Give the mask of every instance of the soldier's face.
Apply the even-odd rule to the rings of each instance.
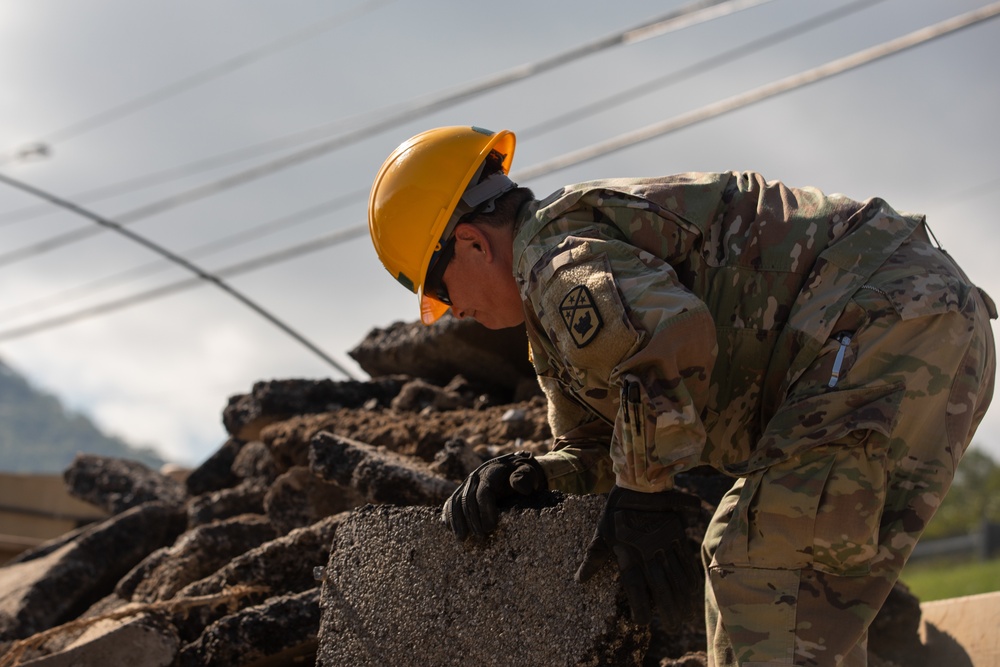
[[[491,330],[517,326],[525,321],[519,292],[509,264],[473,241],[464,243],[460,239],[456,246],[454,255],[444,273],[443,280],[452,304],[452,314],[461,319],[471,317]]]

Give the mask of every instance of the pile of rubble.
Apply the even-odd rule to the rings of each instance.
[[[0,667],[127,664],[131,667],[217,665],[443,665],[496,664],[694,666],[705,664],[704,624],[696,621],[677,634],[633,625],[612,566],[582,586],[571,579],[604,501],[599,497],[546,494],[505,512],[496,536],[483,543],[458,544],[439,521],[439,506],[464,477],[487,458],[518,449],[541,452],[547,447],[546,409],[529,365],[523,331],[490,332],[474,324],[448,318],[428,329],[407,323],[372,332],[351,354],[373,379],[367,382],[290,380],[257,383],[249,394],[232,397],[222,418],[230,437],[202,466],[184,475],[163,474],[130,461],[81,455],[64,474],[70,493],[106,510],[111,516],[33,549],[0,568]],[[899,586],[871,632],[872,665],[920,665],[919,604]],[[684,483],[703,500],[703,523],[689,531],[693,550],[727,481],[715,475],[691,474]]]

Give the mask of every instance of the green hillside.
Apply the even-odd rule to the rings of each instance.
[[[79,452],[138,460],[154,468],[158,468],[165,462],[151,450],[133,448],[120,439],[105,435],[85,416],[67,411],[57,398],[37,390],[15,371],[0,361],[0,470],[9,472],[52,473],[62,472]]]

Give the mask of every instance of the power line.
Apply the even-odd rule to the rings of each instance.
[[[12,340],[68,324],[113,312],[203,285],[203,281],[197,278],[177,281],[60,315],[0,331],[0,341]],[[359,225],[350,228],[327,234],[303,243],[216,270],[213,274],[220,278],[229,278],[293,259],[367,235],[368,229],[367,225]]]
[[[523,182],[549,174],[585,160],[570,161],[585,152],[587,160],[598,157],[596,147],[615,146],[614,150],[644,142],[683,128],[696,122],[734,111],[764,99],[759,93],[780,89],[780,93],[790,91],[910,48],[995,17],[1000,13],[1000,1],[984,8],[942,22],[891,41],[831,62],[803,73],[702,108],[650,127],[663,128],[661,132],[649,132],[649,127],[639,131],[648,134],[643,138],[633,139],[637,133],[629,133],[581,151],[573,152],[522,170],[514,178]],[[123,308],[196,286],[199,282],[191,280],[168,285],[52,318],[0,331],[0,341],[25,336]],[[217,274],[230,276],[282,262],[362,236],[367,232],[367,225],[358,225],[320,238],[221,269]],[[994,180],[983,187],[996,185]],[[789,80],[797,80],[795,85],[790,85]]]
[[[632,101],[637,98],[709,71],[723,65],[731,64],[735,60],[774,46],[786,40],[800,36],[812,30],[822,27],[853,13],[884,1],[880,0],[859,0],[853,3],[838,7],[830,11],[774,32],[674,71],[587,104],[575,107],[564,113],[518,131],[518,138],[532,138],[557,129],[561,129],[574,122]]]
[[[364,198],[369,193],[367,188],[336,197],[285,216],[256,225],[188,249],[179,253],[190,260],[196,259],[229,249],[311,220],[320,216],[345,207]],[[18,316],[78,299],[129,280],[158,272],[173,265],[170,260],[154,260],[149,262],[48,295],[11,306],[6,306],[0,316],[7,320],[14,319]]]
[[[563,127],[578,120],[621,105],[638,97],[690,78],[730,62],[734,58],[742,58],[813,30],[885,0],[859,0],[757,39],[676,71],[643,83],[597,101],[574,108],[569,111],[518,131],[520,138],[532,138]],[[290,147],[315,140],[316,136],[324,136],[332,125],[344,125],[346,121],[336,121],[253,145],[102,187],[74,194],[73,199],[78,202],[86,203],[133,191],[261,155],[270,153],[279,148]],[[40,205],[0,213],[0,226],[35,218],[50,212],[51,207]]]
[[[200,159],[184,164],[156,171],[77,193],[72,196],[73,200],[81,204],[94,202],[143,189],[250,159],[254,157],[271,154],[278,150],[312,142],[321,137],[328,135],[331,127],[345,127],[352,121],[338,120],[315,127]],[[26,221],[52,212],[52,207],[45,204],[39,204],[0,213],[0,226]],[[370,118],[370,114],[365,114],[363,118]]]
[[[116,216],[119,224],[126,225],[143,218],[193,202],[321,156],[357,142],[415,118],[453,105],[464,100],[544,72],[578,59],[621,44],[632,44],[768,2],[773,0],[698,0],[628,30],[620,31],[536,62],[516,67],[452,91],[422,98],[383,118],[346,134],[340,135],[310,147],[209,183],[201,185]],[[100,233],[100,228],[85,227],[72,230],[0,255],[0,267],[42,254]]]
[[[744,58],[751,54],[823,26],[885,0],[858,0],[853,3],[843,6],[756,39],[677,71],[644,83],[605,99],[580,107],[518,132],[519,137],[543,134],[575,120],[615,106],[669,84],[683,80],[739,58]],[[6,307],[4,313],[9,319],[18,313],[33,312],[45,307],[77,299],[132,277],[147,275],[152,271],[162,267],[164,263],[154,262],[109,276],[13,307]],[[228,243],[241,234],[223,237],[209,246],[213,247],[233,247]],[[204,256],[200,247],[183,252],[188,257]],[[367,188],[364,192],[347,195],[344,199],[359,200],[367,193]]]
[[[209,273],[189,261],[136,233],[125,228],[119,223],[109,220],[75,204],[0,173],[0,182],[47,201],[52,204],[68,210],[116,232],[179,265],[196,275],[199,279],[212,283],[276,326],[350,379],[356,379],[348,370],[295,330],[281,320],[215,275]]]
[[[622,104],[666,86],[681,81],[778,44],[793,37],[797,37],[885,0],[859,0],[740,45],[676,71],[643,83],[587,105],[581,106],[518,132],[518,136],[522,138],[541,135],[580,119]],[[4,314],[9,319],[20,313],[33,312],[46,307],[77,299],[130,278],[146,275],[170,264],[166,262],[152,262],[44,297],[5,309]],[[189,258],[201,257],[217,248],[229,248],[239,244],[237,239],[254,230],[247,230],[238,234],[224,237],[205,246],[190,249],[182,253]],[[272,230],[283,227],[283,223],[276,221],[262,226]],[[364,192],[347,195],[344,200],[360,200],[361,196],[368,193]],[[49,211],[50,207],[42,205],[42,211]]]
[[[514,180],[528,180],[552,173],[632,146],[764,100],[823,80],[993,18],[1000,14],[1000,1],[898,38],[806,71],[754,89],[668,120],[657,123],[546,161],[515,173]]]
[[[32,144],[42,146],[71,139],[130,115],[182,93],[217,79],[265,58],[344,24],[393,0],[367,0],[357,6],[216,64],[128,101],[117,105],[36,139]],[[11,149],[0,155],[0,164],[14,160],[21,149]]]

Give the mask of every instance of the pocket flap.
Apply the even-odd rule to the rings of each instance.
[[[858,432],[858,443],[874,441],[864,436],[870,433],[880,434],[882,443],[887,441],[895,425],[905,387],[900,383],[873,387],[866,387],[823,393],[800,400],[779,409],[766,426],[761,438],[747,462],[726,468],[731,474],[744,475],[788,459],[807,449],[834,441],[850,433]]]

